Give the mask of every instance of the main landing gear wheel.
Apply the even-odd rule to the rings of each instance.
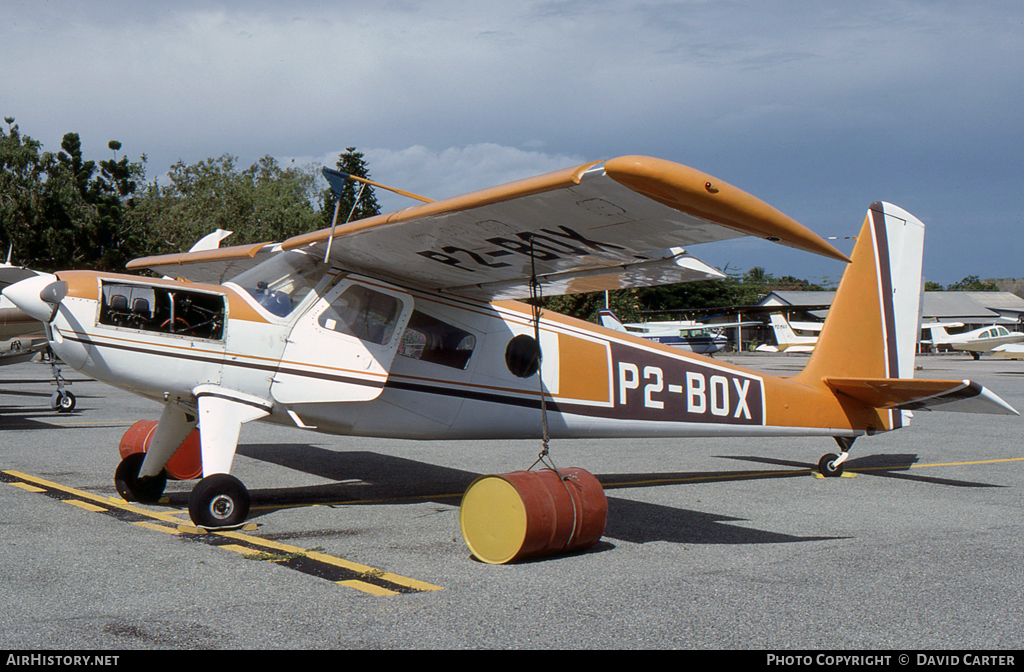
[[[836,465],[836,461],[840,458],[838,454],[830,453],[825,455],[819,460],[818,467],[821,474],[825,477],[838,477],[842,475],[843,471],[842,463]]]
[[[244,485],[236,478],[228,474],[214,474],[201,480],[194,488],[189,498],[189,513],[194,525],[214,528],[238,526],[244,522],[250,509],[250,497]]]
[[[75,407],[76,403],[76,399],[73,393],[67,392],[56,392],[51,398],[51,407],[59,413],[66,413],[72,411]]]
[[[158,476],[142,478],[138,476],[146,453],[133,453],[122,460],[115,473],[115,486],[119,494],[127,501],[136,501],[144,503],[153,503],[158,501],[164,490],[167,480],[166,472],[162,470]]]

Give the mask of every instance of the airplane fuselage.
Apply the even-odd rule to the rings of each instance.
[[[766,375],[546,311],[537,326],[530,306],[514,301],[483,303],[410,290],[332,270],[284,317],[258,290],[234,284],[212,285],[78,271],[59,273],[69,291],[49,329],[53,350],[69,364],[91,376],[155,400],[190,403],[198,386],[212,386],[265,400],[270,410],[266,420],[330,433],[420,439],[528,438],[541,436],[542,393],[551,438],[662,436],[823,435],[855,436],[891,428],[891,414],[837,396],[823,384],[816,386]],[[360,333],[343,326],[354,297],[373,297],[379,317]],[[542,357],[538,368],[531,345],[538,331]]]

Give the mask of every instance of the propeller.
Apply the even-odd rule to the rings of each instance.
[[[67,282],[58,280],[56,276],[48,273],[41,274],[15,282],[2,290],[2,294],[25,313],[35,319],[48,323],[52,322],[58,310],[60,303],[67,294]]]

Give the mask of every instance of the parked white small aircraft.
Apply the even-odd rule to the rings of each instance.
[[[994,347],[991,352],[993,355],[1009,359],[1024,359],[1024,344],[1018,343],[1011,343]]]
[[[762,344],[755,349],[758,351],[767,352],[809,353],[813,351],[818,340],[819,336],[801,336],[796,334],[790,322],[782,314],[774,313],[769,316],[776,340],[777,345]],[[807,331],[821,331],[823,324],[806,322],[799,323],[801,329]]]
[[[337,434],[438,440],[583,437],[834,436],[842,451],[822,457],[818,467],[827,475],[838,475],[854,438],[904,427],[916,408],[1016,414],[1003,400],[969,380],[913,380],[924,226],[909,213],[885,203],[872,204],[815,351],[800,375],[778,378],[535,308],[513,300],[544,294],[594,291],[703,279],[717,274],[678,248],[747,234],[844,261],[850,260],[810,230],[750,195],[705,173],[662,160],[634,156],[593,163],[296,237],[276,246],[248,245],[137,260],[129,268],[149,268],[167,276],[220,277],[227,265],[242,271],[221,285],[82,271],[24,280],[3,292],[25,311],[45,322],[50,344],[65,362],[94,377],[163,403],[163,411],[147,453],[126,457],[114,477],[120,493],[152,502],[165,488],[164,466],[198,423],[203,476],[190,494],[189,515],[200,526],[231,526],[246,519],[250,496],[242,483],[229,474],[242,424],[257,419]],[[346,177],[325,169],[329,181]]]
[[[652,341],[690,352],[705,354],[712,354],[721,350],[728,345],[728,339],[721,331],[724,327],[735,326],[742,323],[709,325],[690,321],[671,321],[640,323],[622,323],[614,312],[608,309],[601,309],[599,313],[599,322],[603,327],[617,331],[630,333]]]
[[[931,333],[931,337],[920,342],[937,347],[947,346],[958,351],[969,352],[975,361],[980,359],[982,353],[992,351],[1002,346],[1018,343],[1024,340],[1024,333],[1010,331],[1004,326],[995,325],[984,327],[963,333],[949,334],[946,329],[963,326],[963,323],[923,323],[920,328]],[[1007,356],[1015,352],[1015,348],[1003,348],[1000,353],[1007,352]]]
[[[44,330],[43,323],[27,314],[5,297],[0,294],[0,365],[13,364],[28,361],[48,350],[49,346]],[[60,413],[69,412],[75,408],[76,400],[74,394],[65,389],[66,382],[61,373],[58,363],[51,360],[50,365],[58,389],[51,397],[51,407]],[[12,265],[11,261],[12,245],[5,263],[0,264],[0,289],[26,278],[39,276],[38,272]]]

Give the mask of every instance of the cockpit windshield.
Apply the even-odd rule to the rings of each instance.
[[[295,309],[322,278],[329,268],[322,261],[298,251],[281,252],[268,260],[236,276],[231,282],[241,287],[251,294],[261,306],[274,315],[286,317]]]

